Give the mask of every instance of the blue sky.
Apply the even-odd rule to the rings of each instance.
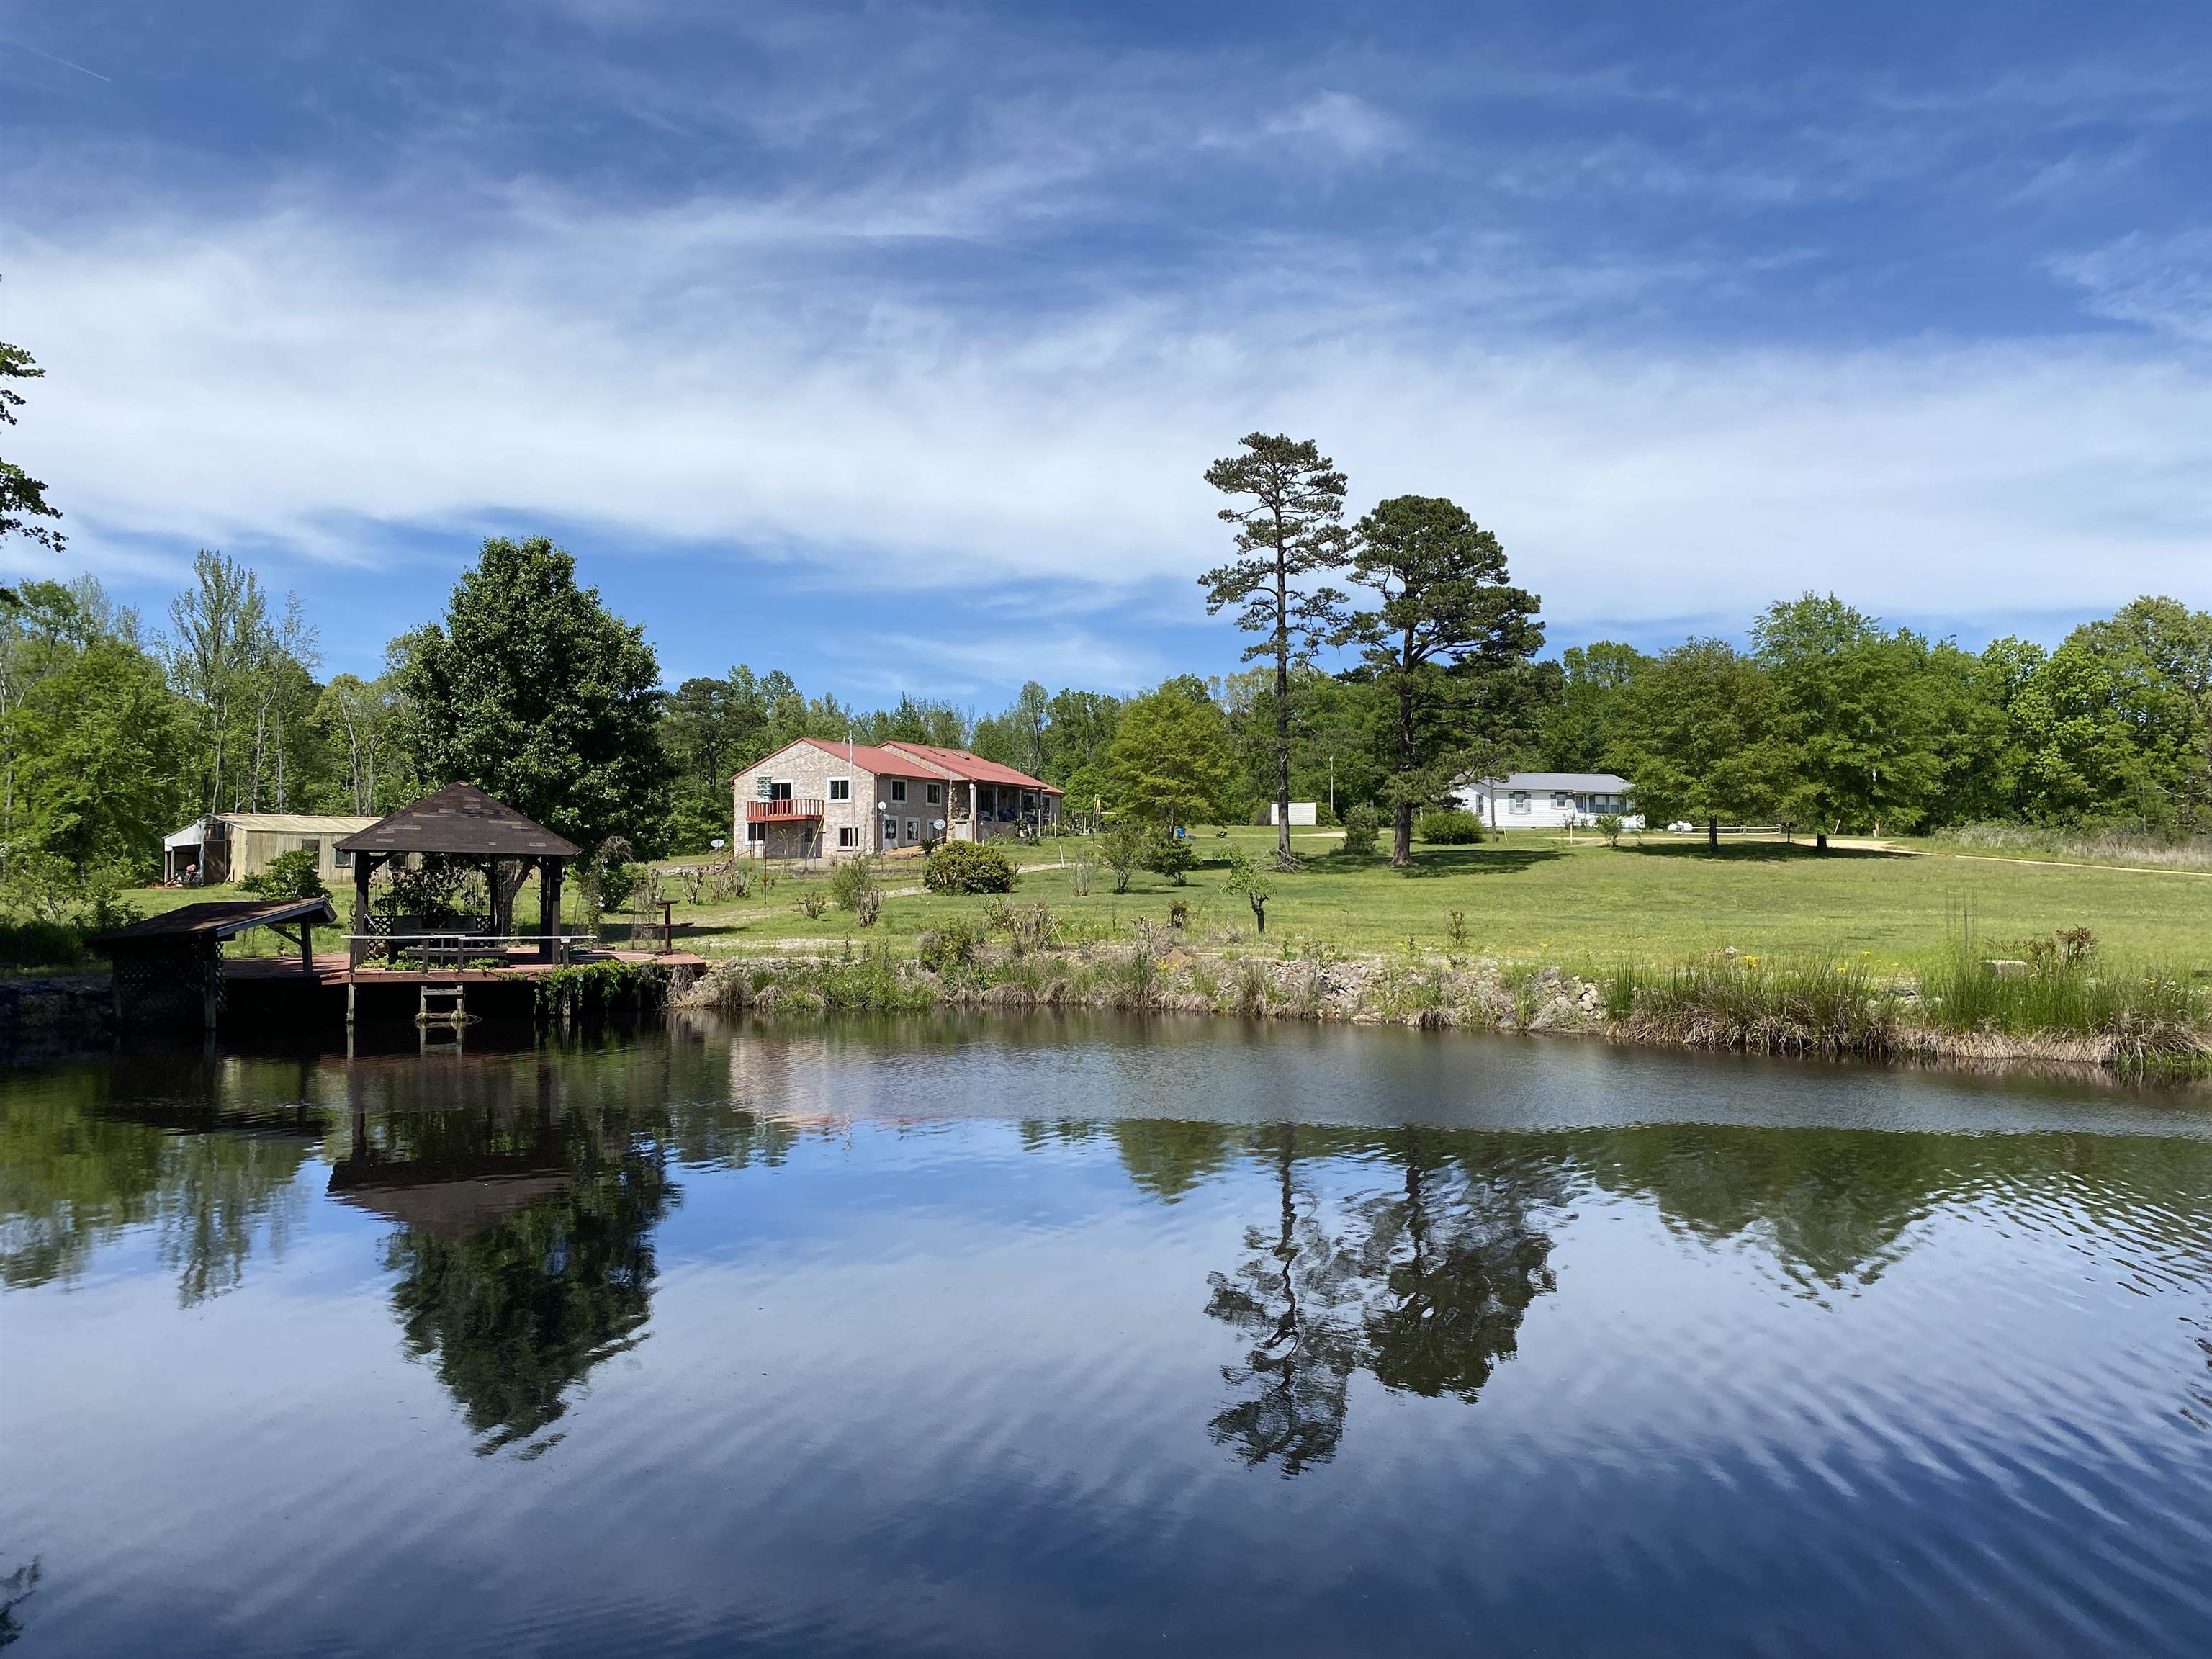
[[[913,690],[993,707],[1024,678],[1128,689],[1180,669],[1231,667],[1242,641],[1206,617],[1193,579],[1225,545],[1200,471],[1255,427],[1316,437],[1350,474],[1355,508],[1402,490],[1453,495],[1501,535],[1519,579],[1542,593],[1553,641],[1740,631],[1766,599],[1810,586],[1972,643],[2008,630],[2044,636],[2148,590],[2212,605],[2212,9],[2201,5],[1221,6],[100,5],[0,6],[0,330],[50,370],[8,445],[70,514],[70,553],[156,616],[198,545],[239,553],[307,601],[330,670],[373,671],[386,637],[431,615],[483,534],[553,534],[655,642],[670,679],[746,661],[868,703]]]

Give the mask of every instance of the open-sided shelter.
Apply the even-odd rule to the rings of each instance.
[[[482,865],[494,893],[518,891],[532,865],[540,875],[538,933],[547,940],[540,953],[550,960],[556,954],[562,878],[568,862],[580,855],[580,848],[472,784],[454,783],[339,841],[337,850],[350,855],[356,895],[355,959],[359,962],[360,939],[373,931],[369,897],[371,878],[378,866],[411,855],[435,855]]]

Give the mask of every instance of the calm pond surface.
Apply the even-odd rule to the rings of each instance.
[[[1385,1030],[1043,1019],[765,1030],[704,1023],[598,1048],[424,1058],[104,1058],[0,1075],[0,1629],[27,1654],[1352,1653],[2179,1653],[2212,1652],[2212,1113],[2203,1095],[1790,1065]]]

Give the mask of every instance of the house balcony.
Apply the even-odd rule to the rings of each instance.
[[[819,799],[799,798],[779,798],[767,800],[756,799],[745,802],[746,822],[788,822],[821,819],[824,815],[825,803]]]

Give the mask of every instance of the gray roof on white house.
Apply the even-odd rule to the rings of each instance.
[[[1580,793],[1620,793],[1632,788],[1631,781],[1611,773],[1577,773],[1519,772],[1500,779],[1485,779],[1470,781],[1477,785],[1490,784],[1504,790],[1550,791]]]

